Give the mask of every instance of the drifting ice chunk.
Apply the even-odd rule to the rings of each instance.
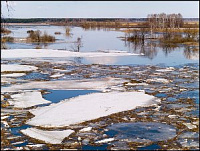
[[[136,108],[138,106],[145,106],[155,104],[157,104],[160,100],[156,97],[145,94],[142,92],[113,92],[109,93],[96,93],[85,95],[79,96],[74,98],[68,99],[56,104],[52,104],[49,106],[39,108],[35,109],[29,111],[36,116],[34,117],[27,122],[27,124],[38,126],[49,127],[59,127],[68,126],[72,124],[75,124],[91,120],[110,115],[114,113],[116,113]]]
[[[1,77],[19,77],[25,75],[25,73],[14,73],[10,74],[2,74]]]
[[[107,77],[109,78],[104,78],[96,80],[94,79],[75,80],[63,81],[34,81],[17,85],[12,85],[8,87],[3,87],[1,90],[1,92],[15,92],[24,89],[39,89],[37,88],[43,89],[62,90],[70,89],[71,90],[78,90],[82,89],[87,90],[104,90],[109,87],[113,85],[117,85],[126,81],[119,78],[115,78]]]
[[[42,92],[36,92],[38,91],[34,92],[35,91],[30,92],[26,91],[28,92],[24,92],[17,94],[11,95],[11,99],[12,98],[15,100],[13,101],[9,101],[10,104],[17,108],[26,108],[41,104],[51,103],[51,102],[46,100],[42,98],[41,93]]]
[[[106,138],[108,139],[99,140],[101,141],[97,141],[94,143],[105,143],[109,142],[114,141],[114,138]]]
[[[54,144],[60,144],[64,138],[69,136],[70,134],[74,132],[74,131],[70,129],[61,131],[49,131],[41,130],[34,128],[28,128],[24,130],[21,130],[22,133],[29,136],[30,137],[41,140],[47,143]]]
[[[175,68],[171,67],[164,69],[159,69],[155,71],[162,72],[170,72],[175,70]]]
[[[92,127],[87,127],[82,129],[78,132],[87,132],[92,130]]]
[[[12,49],[8,50],[1,50],[2,55],[1,56],[2,60],[4,58],[28,58],[26,57],[33,58],[51,57],[97,57],[114,56],[126,56],[141,55],[139,54],[130,53],[126,52],[121,53],[115,52],[117,51],[107,53],[103,52],[75,52],[60,50],[43,49],[37,50],[39,49]],[[28,54],[27,52],[28,50]]]
[[[1,64],[1,72],[10,71],[14,71],[12,72],[17,71],[28,71],[37,70],[38,68],[33,66],[25,65],[11,64]]]
[[[50,76],[52,78],[54,78],[60,77],[66,74],[55,74]]]
[[[169,83],[170,81],[166,79],[162,78],[156,78],[152,79],[148,79],[145,81],[149,82],[153,82],[164,83]]]

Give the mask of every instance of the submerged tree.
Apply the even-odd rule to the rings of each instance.
[[[78,37],[77,40],[76,45],[78,53],[80,51],[80,47],[83,47],[82,41],[80,37]]]
[[[76,52],[80,52],[80,48],[83,47],[82,38],[78,37],[77,39],[78,40],[74,42],[74,46],[71,46],[71,48],[74,49],[72,50]]]

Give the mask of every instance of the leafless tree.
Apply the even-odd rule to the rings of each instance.
[[[150,14],[147,16],[147,20],[148,24],[151,29],[151,36],[152,34],[153,29],[160,28],[164,29],[165,28],[170,28],[175,29],[173,28],[178,28],[182,27],[183,23],[183,18],[181,14],[180,13],[176,14],[172,13],[174,14],[168,14],[163,13],[159,14]]]
[[[82,38],[78,37],[76,42],[74,42],[74,46],[72,46],[70,47],[74,50],[72,51],[79,52],[80,52],[80,48],[83,47]]]

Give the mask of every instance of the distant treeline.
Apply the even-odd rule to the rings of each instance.
[[[22,18],[1,18],[1,23],[43,23],[60,22],[75,22],[92,21],[98,22],[109,21],[113,21],[113,22],[117,21],[122,22],[143,22],[147,21],[147,18],[30,18],[26,19]],[[199,18],[183,18],[183,21],[199,21]]]

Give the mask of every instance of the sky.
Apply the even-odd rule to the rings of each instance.
[[[8,18],[144,18],[149,14],[156,13],[164,13],[168,14],[173,13],[181,13],[184,18],[199,18],[199,1],[8,1],[9,7],[8,5],[9,11],[8,10],[5,1],[1,1],[1,5],[2,13],[3,17]]]

